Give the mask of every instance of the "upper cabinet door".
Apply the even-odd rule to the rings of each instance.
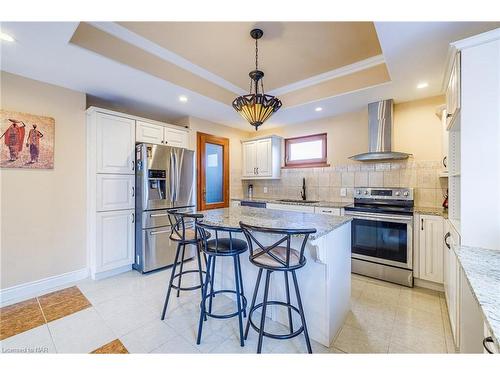
[[[139,142],[157,144],[163,144],[164,140],[164,127],[160,125],[145,122],[141,121],[136,121],[136,141]]]
[[[135,163],[134,159],[135,139],[135,120],[107,114],[99,113],[97,115],[97,173],[135,174]]]
[[[243,167],[243,177],[256,176],[256,142],[252,141],[253,142],[244,142],[242,145]]]
[[[460,56],[459,52],[455,57],[450,76],[446,90],[446,103],[447,121],[447,125],[448,129],[452,127],[457,114],[459,109],[461,105],[461,75]]]
[[[164,143],[170,146],[184,148],[188,148],[188,132],[184,130],[171,128],[169,127],[164,127]]]
[[[264,139],[256,141],[256,172],[257,176],[263,177],[272,175],[272,138]]]

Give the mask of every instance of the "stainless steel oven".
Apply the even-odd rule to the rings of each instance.
[[[364,188],[355,190],[355,204],[345,209],[345,214],[353,217],[351,237],[352,245],[352,268],[353,272],[408,286],[413,286],[413,193],[411,189]]]

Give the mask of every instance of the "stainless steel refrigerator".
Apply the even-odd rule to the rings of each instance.
[[[175,259],[176,243],[170,239],[171,228],[167,212],[168,209],[195,206],[195,163],[193,151],[175,147],[142,143],[136,145],[136,189],[135,258],[134,269],[144,273],[172,265]],[[186,248],[186,258],[194,257],[194,248]]]

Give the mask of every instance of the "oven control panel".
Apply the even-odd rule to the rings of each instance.
[[[371,199],[380,199],[403,200],[413,200],[413,188],[379,188],[359,187],[354,188],[354,198]]]

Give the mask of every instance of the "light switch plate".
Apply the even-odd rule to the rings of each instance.
[[[263,191],[266,195],[268,193],[268,189],[267,186],[264,186]]]
[[[340,196],[342,197],[346,197],[347,195],[347,189],[345,188],[341,188],[340,191]]]

